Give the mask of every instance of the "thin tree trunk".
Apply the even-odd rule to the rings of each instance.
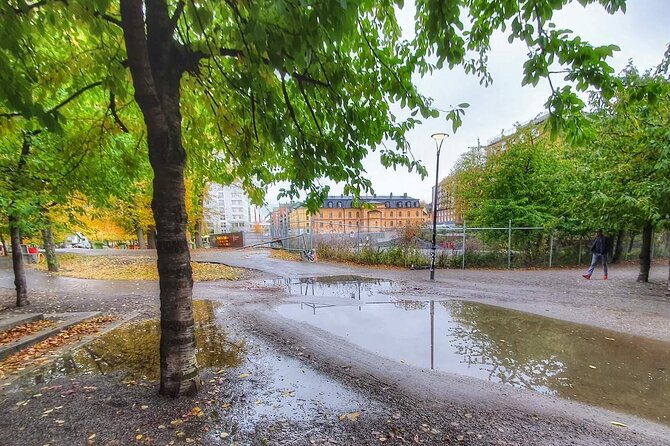
[[[625,230],[619,230],[617,236],[615,247],[612,258],[611,263],[614,264],[619,263],[621,256],[623,252],[623,239],[625,235]]]
[[[129,66],[135,89],[135,98],[142,112],[147,130],[150,163],[154,172],[152,209],[156,225],[161,314],[160,367],[160,393],[169,397],[195,393],[201,386],[196,359],[195,328],[192,305],[192,274],[187,234],[187,216],[185,206],[184,167],[186,155],[182,145],[180,102],[180,81],[185,68],[181,47],[173,38],[174,26],[169,16],[166,1],[120,0],[120,10]],[[145,32],[144,10],[147,15]]]
[[[42,229],[43,243],[44,243],[46,260],[47,260],[48,271],[52,272],[56,272],[59,270],[59,266],[57,258],[55,251],[55,244],[53,238],[52,230],[50,225],[47,225],[46,229]]]
[[[138,241],[138,245],[139,249],[146,249],[146,245],[144,237],[144,233],[142,227],[138,224],[140,223],[135,223],[135,230]]]
[[[669,258],[669,273],[667,285],[666,292],[666,297],[670,298],[670,255]]]
[[[2,246],[2,250],[3,256],[7,256],[8,254],[6,243],[6,242],[2,233],[0,233],[0,242]]]
[[[198,220],[195,225],[195,247],[197,248],[201,248],[203,247],[202,236],[202,221]]]
[[[10,215],[9,220],[9,224],[12,252],[12,256],[13,270],[15,279],[14,281],[17,295],[16,306],[21,307],[28,305],[29,303],[27,296],[27,286],[24,266],[21,247],[21,241],[18,218]]]
[[[640,258],[640,271],[636,282],[648,282],[649,273],[651,264],[651,247],[653,231],[652,222],[648,221],[644,224],[643,233],[642,246],[639,258]]]
[[[634,243],[635,235],[636,234],[632,233],[630,239],[627,251],[627,254],[630,254],[632,250]]]
[[[147,248],[150,249],[156,249],[156,232],[154,227],[150,226],[148,229],[147,234]]]

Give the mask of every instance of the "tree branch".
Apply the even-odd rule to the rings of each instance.
[[[184,0],[179,0],[179,2],[171,19],[170,20],[170,33],[168,34],[172,35],[177,26],[177,24],[184,10],[185,4]]]
[[[110,92],[110,102],[109,109],[114,120],[120,128],[124,133],[130,133],[128,129],[124,123],[122,121],[118,115],[116,109],[115,94]]]
[[[98,86],[102,85],[102,81],[98,81],[81,88],[60,103],[45,112],[45,114],[52,114],[72,101],[85,92],[89,90]],[[21,112],[11,112],[7,113],[0,113],[0,117],[11,118],[21,116],[25,116],[25,114]]]

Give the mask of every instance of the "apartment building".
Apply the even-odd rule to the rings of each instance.
[[[227,186],[215,183],[210,183],[204,203],[204,220],[210,233],[219,234],[224,233],[246,231],[252,231],[255,224],[261,223],[261,211],[259,207],[252,204],[249,198],[240,185],[234,184]]]

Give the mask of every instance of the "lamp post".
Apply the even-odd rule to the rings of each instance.
[[[435,272],[436,250],[436,226],[438,193],[439,173],[439,160],[441,147],[444,139],[449,136],[445,133],[436,133],[431,135],[431,136],[435,141],[437,149],[436,174],[433,202],[433,211],[432,234],[431,259],[430,280],[434,281]]]

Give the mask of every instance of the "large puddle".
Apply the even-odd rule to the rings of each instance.
[[[144,379],[156,381],[160,378],[159,362],[159,349],[160,329],[158,319],[128,323],[105,334],[78,350],[60,358],[50,367],[37,372],[37,379],[52,378],[60,376],[85,373],[106,374],[119,371],[128,379]],[[242,359],[244,346],[228,340],[224,329],[216,323],[216,305],[213,301],[194,300],[193,304],[196,327],[197,362],[200,367],[234,367],[239,365]]]
[[[332,304],[320,306],[320,299],[304,299],[303,303],[282,305],[277,309],[283,316],[308,323],[328,331],[381,356],[425,368],[460,374],[562,397],[640,416],[670,425],[670,344],[593,328],[482,304],[458,301],[408,301],[364,303],[354,306]]]
[[[393,301],[388,293],[395,291],[397,287],[395,283],[389,280],[380,279],[349,275],[342,276],[332,276],[309,278],[276,279],[265,282],[271,285],[285,287],[287,293],[298,301],[303,301],[305,296],[318,297],[319,301],[310,302],[318,307],[336,305],[353,305],[372,304],[380,302],[387,303]]]

